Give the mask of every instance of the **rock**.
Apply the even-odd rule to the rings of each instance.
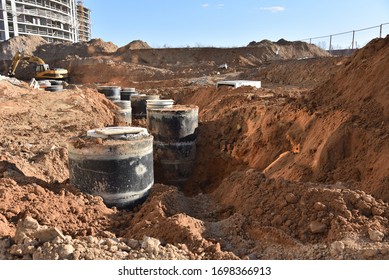
[[[67,244],[64,245],[60,248],[58,253],[61,260],[62,259],[66,259],[70,257],[73,253],[74,252],[74,248],[73,245]]]
[[[11,246],[10,251],[9,251],[11,255],[19,256],[23,256],[23,254],[22,245],[18,244],[15,244]]]
[[[39,196],[42,196],[46,194],[46,192],[44,188],[38,185],[35,185],[34,188],[33,192],[35,192],[33,193]]]
[[[106,241],[106,243],[109,247],[114,246],[115,246],[119,243],[117,241],[111,238],[108,238]]]
[[[97,238],[93,236],[86,236],[85,239],[87,243],[93,244],[97,244],[99,242],[98,238]]]
[[[314,222],[311,222],[309,226],[312,233],[316,234],[320,233],[324,233],[325,232],[327,228],[326,224],[316,221],[312,221]]]
[[[9,235],[10,236],[13,232],[13,231],[9,225],[8,221],[7,221],[6,217],[0,214],[0,236],[5,236]]]
[[[130,247],[127,245],[123,243],[118,243],[117,246],[119,250],[129,252],[131,251],[131,247]]]
[[[145,236],[144,236],[141,247],[146,250],[147,253],[156,255],[157,253],[158,255],[159,249],[160,241],[157,239]]]
[[[108,231],[103,231],[99,233],[100,236],[106,238],[116,238],[115,234]],[[94,199],[96,199],[100,202],[102,202],[102,198],[100,197],[94,197]]]
[[[376,242],[380,242],[382,241],[384,237],[384,233],[380,232],[382,231],[370,229],[368,231],[369,237],[372,241]]]
[[[118,247],[119,246],[114,245],[109,247],[109,251],[113,253],[117,252],[119,250]]]
[[[372,214],[376,216],[381,216],[383,215],[385,211],[381,208],[377,207],[376,208],[375,206],[371,208]]]
[[[362,214],[368,217],[371,216],[372,212],[371,213],[371,208],[368,203],[367,203],[363,200],[359,200],[355,206],[361,213]]]
[[[345,248],[345,244],[341,241],[336,241],[331,244],[330,249],[332,255],[342,255]]]
[[[38,239],[42,242],[46,242],[51,241],[58,237],[62,239],[65,239],[65,237],[60,230],[55,227],[50,227],[52,228],[48,228],[37,231],[32,234],[32,236]]]
[[[33,232],[37,231],[40,227],[39,223],[36,220],[29,216],[28,216],[18,222],[17,227],[15,234],[14,241],[19,244],[23,243],[23,240],[29,237]]]
[[[285,196],[285,200],[289,203],[294,204],[298,202],[299,200],[299,198],[295,195],[292,193],[287,193]]]
[[[140,245],[139,241],[138,241],[134,239],[129,239],[129,241],[128,239],[126,243],[130,248],[134,249],[138,249]]]
[[[327,206],[320,202],[316,202],[313,207],[316,211],[322,211],[326,210]]]
[[[367,260],[370,259],[376,259],[378,254],[378,250],[374,249],[368,249],[364,250],[361,254],[362,258]]]
[[[20,230],[24,230],[29,229],[35,230],[39,228],[40,225],[39,225],[38,221],[33,218],[29,216],[26,217],[26,218],[18,222],[18,225],[17,225]]]

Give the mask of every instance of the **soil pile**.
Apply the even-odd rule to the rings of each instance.
[[[347,60],[334,76],[327,82],[312,91],[302,103],[308,115],[304,117],[298,117],[288,134],[292,136],[293,141],[301,146],[299,153],[282,160],[282,170],[273,173],[274,176],[284,176],[296,179],[295,175],[301,167],[306,167],[312,175],[308,179],[328,182],[347,181],[353,181],[359,188],[387,201],[389,200],[389,193],[387,188],[388,176],[387,161],[386,157],[389,147],[387,143],[388,132],[388,111],[387,107],[389,87],[388,81],[389,73],[387,68],[389,49],[389,37],[374,40]]]
[[[318,108],[325,110],[343,110],[360,118],[369,125],[380,125],[382,122],[387,123],[389,120],[388,98],[389,94],[389,83],[387,78],[389,77],[389,70],[386,66],[389,62],[389,35],[384,39],[377,39],[373,40],[363,48],[356,51],[354,55],[344,63],[344,67],[330,80],[315,90],[308,101],[314,101],[318,104]]]
[[[121,54],[125,52],[130,50],[141,49],[148,49],[152,48],[145,42],[140,40],[134,40],[126,45],[117,49],[117,53]]]
[[[98,80],[95,72],[100,72],[98,78],[105,82],[116,82],[120,83],[137,82],[151,80],[164,80],[182,78],[197,77],[222,74],[234,73],[248,69],[254,69],[261,66],[271,60],[275,60],[280,61],[285,59],[315,57],[329,55],[315,46],[300,47],[300,44],[292,44],[285,46],[280,45],[281,50],[277,56],[277,45],[271,43],[254,47],[230,48],[226,49],[218,48],[177,48],[153,49],[145,47],[139,48],[132,48],[133,44],[138,45],[137,41],[119,49],[114,55],[102,57],[68,59],[60,65],[66,68],[71,69],[77,82],[97,82]],[[219,65],[226,65],[228,69],[220,69]]]
[[[94,39],[87,42],[72,43],[68,42],[57,43],[59,42],[50,43],[43,39],[42,37],[29,35],[30,36],[18,36],[0,43],[0,56],[3,61],[0,69],[1,73],[6,74],[13,57],[18,51],[27,56],[37,56],[41,58],[52,67],[59,67],[62,61],[66,60],[69,57],[87,57],[107,55],[115,53],[118,48],[117,46],[110,42],[105,42],[100,39]],[[16,73],[18,78],[29,80],[33,77],[32,69],[36,65],[32,65],[27,62],[22,62],[18,68]]]
[[[269,53],[274,52],[276,56],[274,57],[269,57],[269,59],[278,59],[276,58],[290,59],[316,57],[329,56],[329,54],[324,50],[313,44],[309,44],[305,42],[299,41],[289,41],[282,39],[276,42],[272,42],[268,40],[263,40],[259,42],[252,41],[248,45],[248,47],[254,47],[266,49]]]
[[[1,71],[5,73],[12,58],[17,50],[40,57],[52,67],[60,67],[69,69],[74,82],[79,83],[101,82],[105,83],[110,82],[124,83],[151,80],[166,80],[181,77],[199,77],[203,75],[216,75],[221,72],[226,73],[232,73],[249,68],[255,68],[273,60],[279,60],[328,56],[328,53],[313,45],[301,42],[277,42],[263,41],[259,43],[251,43],[249,47],[233,48],[176,48],[152,49],[146,42],[135,40],[120,48],[109,42],[105,42],[100,39],[95,39],[88,42],[72,43],[48,43],[39,37],[32,36],[12,38],[12,39],[2,43],[4,64]],[[22,63],[17,72],[17,77],[29,80],[34,75],[28,70],[33,68],[27,63]],[[220,69],[219,65],[227,65],[227,69]]]
[[[36,50],[34,51],[34,55],[43,58],[46,62],[51,63],[58,62],[64,60],[67,56],[89,57],[107,55],[115,53],[118,48],[116,45],[110,42],[105,42],[100,39],[93,39],[87,42],[69,43],[61,43],[57,42],[38,46]]]
[[[44,91],[34,90],[27,87],[20,87],[12,85],[5,81],[0,81],[0,98],[1,102],[0,113],[0,133],[2,140],[0,148],[1,153],[0,160],[12,165],[17,172],[22,172],[25,176],[37,178],[46,182],[63,181],[68,178],[68,174],[66,161],[67,155],[66,143],[67,139],[86,130],[113,124],[113,114],[110,110],[114,105],[106,100],[104,96],[92,90],[77,90],[70,93],[66,91],[53,94]]]
[[[155,67],[162,67],[181,72],[180,75],[187,74],[192,75],[198,71],[200,67],[209,72],[217,70],[220,65],[227,64],[228,67],[234,70],[238,70],[244,67],[256,67],[269,60],[290,59],[311,57],[330,56],[327,52],[315,46],[300,42],[291,42],[288,44],[279,44],[268,41],[264,41],[254,46],[249,44],[250,47],[234,48],[178,48],[154,49],[147,49],[133,50],[121,53],[121,59],[139,64],[147,65]]]
[[[71,43],[69,42],[58,42],[50,43],[41,37],[32,35],[24,35],[15,37],[0,43],[0,55],[1,60],[11,60],[15,54],[18,51],[26,55],[33,55],[38,56],[49,62],[63,59],[69,55],[76,55],[81,57],[105,55],[113,53],[119,48],[111,42],[105,42],[100,39],[93,39],[88,42]]]
[[[271,84],[285,85],[292,86],[296,86],[313,89],[314,87],[325,82],[331,78],[341,66],[344,63],[345,57],[327,57],[323,58],[319,57],[320,58],[313,58],[297,60],[289,60],[273,61],[266,65],[260,67],[259,71],[256,69],[250,71],[246,71],[243,75],[245,79],[254,80],[259,80],[267,86],[272,86]]]
[[[0,59],[7,61],[12,60],[12,59],[16,52],[20,51],[19,52],[31,55],[34,53],[37,47],[48,43],[46,40],[39,36],[29,35],[21,35],[23,36],[18,36],[2,42],[0,44]]]

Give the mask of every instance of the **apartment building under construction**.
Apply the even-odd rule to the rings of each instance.
[[[72,42],[87,41],[91,39],[90,17],[90,10],[82,5],[82,1],[70,0],[0,0],[0,42],[16,36],[23,35],[38,35],[50,42],[57,41],[68,41]]]

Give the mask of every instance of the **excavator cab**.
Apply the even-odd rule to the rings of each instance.
[[[47,64],[39,64],[41,65],[37,65],[35,68],[36,73],[42,72],[45,71],[50,70],[49,65]]]

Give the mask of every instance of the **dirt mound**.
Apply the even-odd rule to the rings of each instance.
[[[273,61],[265,66],[260,67],[260,69],[255,69],[250,71],[246,71],[243,75],[244,79],[255,80],[260,80],[266,86],[270,86],[270,84],[286,85],[291,86],[297,86],[305,88],[314,88],[330,79],[337,70],[341,68],[345,58],[341,57],[320,57],[315,58],[296,60],[285,60]]]
[[[123,59],[137,63],[151,65],[155,67],[160,67],[164,65],[170,69],[173,68],[177,69],[184,67],[196,68],[200,66],[205,67],[208,69],[217,67],[222,64],[226,64],[234,69],[238,69],[243,66],[257,66],[270,59],[286,59],[323,56],[329,56],[328,53],[312,45],[301,43],[284,46],[270,43],[262,44],[255,47],[231,48],[222,49],[220,48],[192,48],[152,49],[147,49],[133,50],[126,53],[121,53]],[[280,48],[279,53],[276,49]]]
[[[389,110],[388,106],[389,86],[387,79],[389,76],[389,70],[386,66],[389,62],[389,35],[384,39],[377,39],[373,40],[363,48],[359,50],[350,58],[345,63],[344,67],[330,80],[315,90],[312,94],[310,101],[317,103],[318,108],[326,110],[337,109],[341,106],[341,109],[348,112],[356,117],[359,117],[370,125],[380,125],[389,121]]]
[[[0,67],[1,73],[6,73],[9,66],[14,55],[18,51],[26,55],[33,55],[41,58],[52,67],[59,66],[60,62],[64,61],[67,57],[86,57],[108,55],[116,52],[118,48],[117,46],[110,42],[105,42],[100,39],[94,39],[87,42],[72,43],[70,42],[57,42],[49,43],[40,36],[18,36],[0,43],[0,56],[4,63]],[[35,67],[25,62],[18,67],[17,77],[26,79],[27,80],[33,76],[31,69]]]
[[[2,42],[0,42],[0,61],[1,59],[0,68],[0,73],[6,75],[7,75],[8,71],[8,67],[10,66],[13,56],[18,52],[29,54],[31,55],[36,49],[38,46],[43,45],[48,43],[46,40],[39,36],[29,35],[25,35],[21,36],[18,36]]]
[[[127,83],[128,77],[134,82],[149,80],[166,80],[178,78],[200,77],[204,75],[218,75],[218,73],[234,73],[248,69],[254,69],[261,66],[265,63],[274,60],[279,60],[327,56],[329,54],[312,45],[300,42],[293,42],[286,44],[279,44],[268,41],[252,44],[248,47],[236,48],[179,48],[153,49],[145,42],[138,40],[133,41],[123,47],[119,48],[110,42],[105,42],[100,39],[95,39],[88,42],[70,43],[48,43],[39,37],[35,36],[28,36],[23,39],[14,38],[0,44],[3,45],[4,62],[0,71],[5,74],[16,49],[41,58],[52,67],[61,67],[70,70],[70,76],[78,83],[86,83],[95,82],[104,83],[108,82]],[[29,80],[33,75],[32,71],[33,65],[26,63],[21,63],[17,72],[17,77]],[[228,65],[227,69],[219,69],[219,65]]]
[[[285,59],[294,58],[319,57],[329,56],[328,52],[320,48],[315,45],[300,41],[289,41],[281,39],[276,42],[272,42],[268,40],[263,40],[259,42],[253,41],[249,43],[247,47],[254,47],[266,49],[267,51],[275,53],[275,58],[281,58]]]
[[[148,80],[166,80],[178,78],[200,77],[204,75],[212,75],[235,73],[249,69],[255,69],[272,60],[279,60],[313,57],[329,56],[329,54],[312,45],[308,45],[304,43],[294,43],[287,45],[278,45],[270,42],[253,47],[231,48],[177,48],[153,49],[143,45],[143,42],[134,41],[118,50],[115,54],[103,57],[94,57],[81,62],[79,58],[69,58],[60,64],[63,67],[72,69],[79,82],[99,82],[97,77],[94,73],[93,69],[88,70],[84,68],[85,63],[93,64],[97,72],[105,73],[102,82],[111,81],[115,79],[119,82],[125,82],[130,76],[132,81],[136,82]],[[227,69],[220,69],[219,66],[227,64]],[[147,66],[150,74],[143,72]],[[102,61],[110,61],[102,66]],[[78,72],[82,72],[82,79],[81,76]]]
[[[334,150],[329,150],[327,157],[333,161],[332,167],[326,171],[330,171],[336,176],[336,180],[346,180],[350,171],[354,174],[351,178],[362,183],[363,189],[387,201],[389,200],[389,192],[387,188],[388,173],[385,156],[389,150],[389,145],[387,145],[389,113],[388,104],[389,96],[389,71],[387,66],[389,62],[389,35],[384,39],[376,39],[372,41],[364,48],[356,52],[345,64],[343,68],[331,79],[313,91],[308,99],[309,109],[324,116],[335,116],[340,113],[347,116],[338,130],[339,134],[337,139],[333,139]]]
[[[99,57],[71,58],[58,63],[57,65],[62,67],[68,69],[72,82],[77,83],[85,83],[116,84],[122,86],[131,86],[134,81],[139,82],[150,80],[150,79],[163,80],[174,75],[172,71],[165,69],[142,65],[137,65],[133,63],[129,63],[120,61],[120,62],[114,60],[109,56]]]
[[[148,49],[152,48],[145,42],[140,40],[135,40],[133,41],[132,41],[126,45],[122,47],[120,47],[116,52],[120,54],[130,50],[141,49]]]
[[[255,227],[269,226],[278,229],[291,238],[285,238],[287,242],[295,239],[295,243],[316,243],[324,240],[331,242],[342,239],[346,237],[360,235],[368,237],[371,230],[376,230],[386,234],[389,210],[388,204],[381,201],[377,201],[371,196],[361,191],[351,191],[346,184],[339,183],[335,185],[307,184],[285,181],[284,179],[270,180],[262,173],[254,169],[250,169],[239,172],[235,172],[226,178],[212,195],[216,199],[224,206],[233,207],[234,211],[252,220],[252,229],[247,229],[249,233],[255,231]]]
[[[0,135],[2,135],[2,142],[0,148],[1,153],[0,160],[15,165],[14,170],[30,177],[34,177],[47,182],[56,181],[65,181],[68,177],[66,158],[67,158],[66,139],[77,135],[85,130],[113,124],[113,114],[110,110],[114,105],[106,100],[102,95],[90,89],[58,92],[54,94],[28,88],[14,86],[5,81],[0,81],[0,98],[2,105],[0,109]],[[91,114],[95,117],[90,118]],[[56,164],[49,163],[54,161]]]
[[[48,43],[46,40],[39,36],[27,35],[14,37],[6,41],[0,43],[0,56],[2,60],[11,60],[16,52],[19,51],[27,55],[36,55],[48,61],[52,61],[64,59],[68,55],[76,55],[81,57],[92,56],[105,55],[116,52],[117,46],[110,42],[105,42],[101,39],[93,39],[88,42],[71,43],[69,42],[60,42]]]
[[[91,41],[85,42],[72,43],[68,42],[65,43],[61,42],[52,43],[41,45],[37,47],[33,54],[44,59],[48,63],[52,64],[54,63],[58,63],[64,60],[69,57],[95,57],[107,55],[115,53],[118,47],[110,42],[105,42],[101,39],[92,39]]]
[[[21,35],[23,36],[18,36],[2,42],[0,44],[0,59],[3,60],[12,60],[12,59],[16,52],[20,51],[19,52],[32,55],[37,48],[37,47],[48,43],[46,40],[39,36],[29,35]]]

